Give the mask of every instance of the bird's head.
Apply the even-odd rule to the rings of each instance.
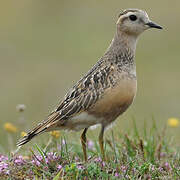
[[[150,28],[153,28],[162,29],[162,27],[155,23],[150,20],[146,12],[141,10],[135,9],[127,9],[120,13],[118,18],[117,25],[117,32],[121,32],[126,33],[130,35],[138,36],[139,35],[144,31]]]

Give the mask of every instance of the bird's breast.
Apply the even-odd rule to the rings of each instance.
[[[98,100],[95,104],[88,112],[98,117],[103,117],[109,121],[112,121],[125,111],[131,104],[136,94],[137,87],[137,83],[136,78],[121,78],[116,84],[115,86],[110,88],[106,89],[101,99]]]

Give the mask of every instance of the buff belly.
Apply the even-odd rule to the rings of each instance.
[[[126,111],[127,108],[131,105],[136,94],[136,80],[134,79],[128,79],[124,80],[121,80],[115,87],[107,89],[101,99],[98,100],[88,111],[84,111],[67,120],[63,127],[59,127],[65,129],[78,131],[82,129],[87,128],[94,125],[99,124],[106,126],[110,124],[121,114]]]

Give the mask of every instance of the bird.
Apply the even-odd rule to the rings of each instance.
[[[102,158],[106,159],[104,148],[104,133],[106,128],[116,120],[119,116],[125,112],[132,103],[136,95],[137,85],[135,54],[136,46],[139,35],[146,30],[151,28],[162,29],[162,27],[149,19],[148,15],[145,11],[137,9],[126,9],[121,11],[117,18],[115,34],[109,46],[103,55],[92,68],[68,91],[64,97],[58,104],[56,108],[42,121],[17,142],[17,146],[20,147],[28,142],[33,138],[41,133],[56,130],[69,130],[78,131],[83,130],[81,137],[81,141],[84,160],[87,161],[87,152],[86,148],[87,144],[86,134],[89,127],[96,125],[101,125],[101,128],[98,139]]]

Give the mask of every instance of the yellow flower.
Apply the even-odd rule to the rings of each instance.
[[[4,129],[8,132],[12,133],[16,133],[17,132],[17,128],[12,124],[10,123],[5,123],[4,125]]]
[[[56,130],[52,131],[51,130],[50,135],[55,138],[56,138],[56,139],[60,137],[60,132],[58,131],[54,131]]]
[[[23,137],[27,135],[27,133],[23,131],[21,133],[21,137]]]
[[[174,127],[178,127],[180,123],[179,120],[180,119],[174,118],[169,118],[167,124],[169,125],[167,126]]]

